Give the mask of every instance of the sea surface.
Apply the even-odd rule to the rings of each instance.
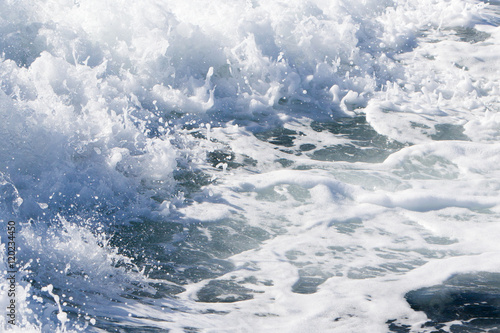
[[[398,333],[413,332],[500,332],[500,1],[463,0],[183,0],[0,0],[0,309],[0,332],[281,332]],[[15,299],[10,296],[8,237],[15,236]],[[16,299],[15,325],[9,322],[7,307]],[[15,222],[15,235],[6,228]]]

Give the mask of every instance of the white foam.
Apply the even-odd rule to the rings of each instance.
[[[213,1],[209,3],[146,0],[138,4],[117,0],[47,1],[3,1],[0,16],[0,218],[19,221],[19,259],[27,264],[19,278],[19,331],[96,330],[112,321],[135,327],[147,325],[179,332],[192,326],[208,332],[256,331],[385,332],[390,318],[407,322],[416,333],[427,317],[410,309],[403,297],[407,291],[441,282],[454,273],[474,271],[498,271],[498,226],[500,177],[498,72],[500,33],[497,7],[473,0],[301,1]],[[131,222],[158,223],[171,220],[185,224],[185,230],[158,244],[167,251],[186,237],[191,223],[212,224],[236,220],[265,231],[270,236],[257,247],[228,258],[237,268],[218,277],[258,291],[250,301],[208,304],[196,302],[198,291],[208,285],[208,280],[188,284],[178,299],[130,298],[134,291],[155,294],[154,281],[108,243],[107,227]],[[313,152],[297,149],[304,143],[319,149],[359,143],[357,139],[312,129],[313,123],[363,115],[377,133],[410,145],[379,163],[316,161]],[[280,127],[293,131],[295,146],[286,147],[260,140],[253,135]],[[202,169],[212,182],[187,195],[179,178]],[[231,151],[236,159],[209,166],[206,154]],[[318,280],[316,293],[300,293],[300,282]],[[68,312],[71,299],[58,291],[71,288],[78,308]],[[2,273],[0,305],[7,305],[6,284]],[[4,316],[0,316],[0,328],[9,330]],[[207,244],[213,245],[213,234],[206,230]],[[208,313],[207,309],[229,312],[224,315]]]

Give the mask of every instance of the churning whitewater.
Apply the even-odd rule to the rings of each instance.
[[[147,0],[136,2],[117,0],[0,0],[0,259],[0,332],[500,332],[500,5],[499,1],[454,0],[234,0],[191,1]]]

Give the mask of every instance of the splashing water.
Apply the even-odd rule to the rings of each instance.
[[[499,80],[500,28],[499,3],[492,1],[455,0],[383,0],[239,1],[183,2],[147,0],[134,4],[117,0],[0,1],[0,221],[16,221],[16,327],[0,316],[0,330],[18,332],[367,332],[497,331],[500,216]],[[0,272],[0,306],[5,309],[9,303],[7,270]],[[0,233],[2,262],[8,267],[8,233],[4,227]]]

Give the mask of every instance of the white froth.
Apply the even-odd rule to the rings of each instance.
[[[412,332],[420,332],[427,316],[410,308],[403,295],[412,289],[439,284],[456,272],[499,272],[500,162],[499,73],[500,35],[498,6],[471,0],[408,0],[214,1],[208,2],[147,0],[133,4],[122,0],[38,1],[2,1],[0,18],[0,220],[18,220],[19,259],[25,266],[17,276],[18,326],[13,330],[0,315],[0,329],[21,332],[98,331],[113,321],[130,329],[150,326],[179,333],[193,327],[204,332],[386,332],[388,319],[408,324]],[[234,264],[234,269],[204,281],[187,281],[177,298],[159,297],[152,278],[123,253],[110,242],[109,225],[127,226],[180,222],[180,229],[159,239],[145,228],[129,244],[148,240],[159,258],[183,240],[188,248],[212,259],[219,255]],[[374,163],[322,160],[315,153],[343,147],[362,147],[344,156],[369,151],[373,143],[313,126],[365,115],[367,123],[388,143],[379,149],[389,155],[383,162]],[[254,290],[252,299],[234,303],[199,303],[199,292],[212,281],[228,281]],[[237,221],[270,235],[250,249],[227,227],[232,253],[221,251],[210,226]],[[194,224],[210,246],[197,248],[187,231]],[[6,272],[0,272],[0,307],[6,308]],[[188,269],[188,257],[171,271],[173,275]],[[6,264],[5,234],[1,231],[1,261]],[[153,267],[156,263],[145,251],[144,262]],[[198,170],[208,179],[197,185]],[[290,135],[269,132],[277,128],[289,131]]]

